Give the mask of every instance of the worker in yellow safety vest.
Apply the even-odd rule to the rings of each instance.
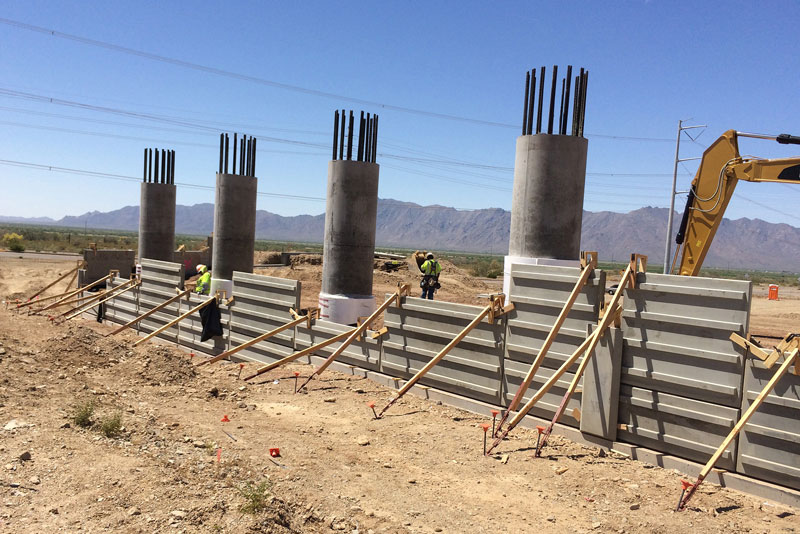
[[[205,295],[209,294],[211,277],[211,273],[209,272],[207,267],[203,264],[198,264],[196,268],[197,272],[201,275],[196,282],[195,293]]]
[[[428,252],[426,256],[426,260],[420,267],[420,271],[424,274],[419,286],[422,288],[422,294],[421,298],[426,299],[433,300],[434,292],[441,287],[438,281],[442,268],[440,264],[436,261],[435,261],[433,253]]]

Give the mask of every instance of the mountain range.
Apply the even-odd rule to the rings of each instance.
[[[378,246],[506,254],[510,224],[510,212],[499,208],[465,211],[438,205],[425,206],[389,199],[380,199],[378,205],[376,242]],[[800,261],[800,229],[786,224],[775,224],[756,219],[742,218],[734,220],[724,219],[705,261],[705,266],[714,267],[797,272]],[[598,251],[600,261],[624,261],[632,251],[648,255],[651,263],[663,263],[668,208],[645,207],[627,213],[583,211],[581,249]],[[256,218],[256,238],[280,241],[322,242],[324,230],[324,214],[285,217],[259,209]],[[128,206],[109,212],[89,212],[79,216],[69,216],[56,220],[44,217],[28,218],[0,216],[0,222],[7,222],[69,227],[136,231],[138,227],[139,206]],[[207,235],[213,231],[213,204],[206,203],[190,206],[176,206],[176,232],[180,234]],[[681,220],[676,213],[675,228]]]

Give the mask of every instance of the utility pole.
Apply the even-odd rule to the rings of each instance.
[[[683,126],[683,120],[679,120],[677,133],[675,157],[669,214],[666,235],[666,240],[663,273],[668,275],[670,271],[670,265],[672,238],[673,219],[675,200],[676,194],[681,193],[676,190],[678,166],[680,162],[702,159],[698,157],[679,159],[681,134],[687,130],[699,128],[706,128],[706,125]],[[688,133],[686,135],[693,141],[697,138],[692,138]]]

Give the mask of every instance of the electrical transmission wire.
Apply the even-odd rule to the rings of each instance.
[[[488,126],[517,129],[519,125],[443,113],[396,105],[343,95],[299,86],[226,70],[131,48],[104,41],[88,38],[14,20],[0,17],[0,23],[17,28],[104,49],[198,71],[298,93],[364,105],[373,106],[389,110],[416,115]],[[589,137],[619,140],[661,142],[672,142],[672,139],[600,134],[585,134]]]

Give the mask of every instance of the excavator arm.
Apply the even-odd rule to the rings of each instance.
[[[800,184],[800,157],[776,159],[762,159],[751,157],[742,157],[739,152],[738,137],[750,137],[774,140],[782,144],[800,144],[800,137],[783,134],[776,137],[745,133],[729,130],[714,142],[704,153],[698,170],[692,182],[685,209],[676,238],[677,248],[671,271],[675,272],[676,265],[680,256],[677,274],[695,277],[699,272],[738,181],[791,183]]]

